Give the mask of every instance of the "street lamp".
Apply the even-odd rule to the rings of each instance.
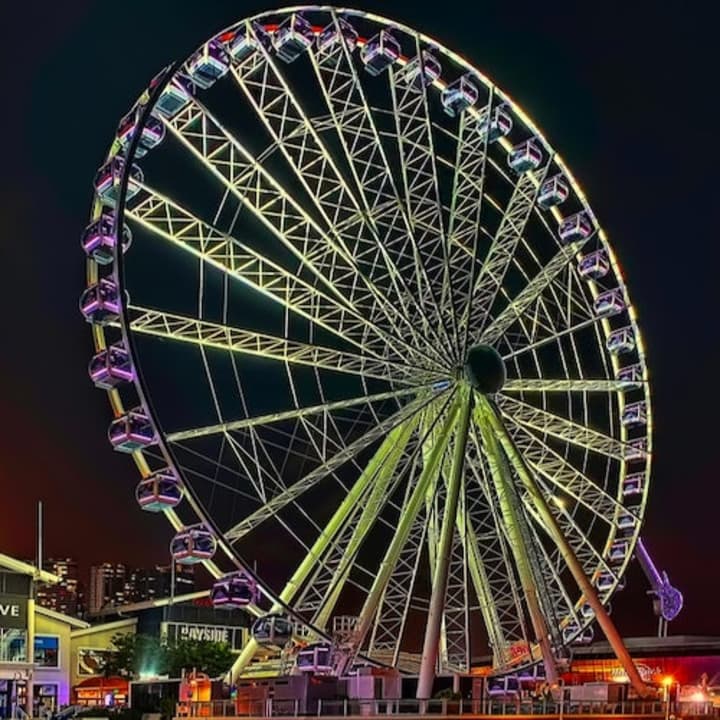
[[[664,689],[665,713],[665,720],[669,720],[670,712],[670,689],[675,681],[672,676],[665,676],[662,680],[662,684]]]

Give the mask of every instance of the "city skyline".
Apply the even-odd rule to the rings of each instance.
[[[61,582],[55,584],[38,583],[36,599],[40,605],[70,616],[85,617],[94,615],[104,609],[170,596],[173,588],[171,565],[157,565],[150,567],[135,567],[126,563],[114,562],[105,562],[89,566],[84,573],[80,571],[78,562],[72,558],[60,558],[48,557],[42,561],[42,568],[58,576]],[[174,593],[180,595],[195,591],[195,577],[194,568],[175,563]]]

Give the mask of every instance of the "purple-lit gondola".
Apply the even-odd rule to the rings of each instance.
[[[184,493],[181,485],[175,473],[169,468],[164,468],[141,480],[136,488],[136,499],[141,509],[150,512],[161,512],[175,507],[182,501]]]
[[[88,322],[99,325],[105,325],[118,319],[121,309],[121,305],[118,290],[115,282],[106,277],[89,286],[82,294],[80,300],[80,310]]]
[[[182,564],[196,564],[214,557],[217,545],[216,540],[212,532],[203,525],[199,524],[181,529],[172,539],[170,547],[171,554],[174,560]]]
[[[228,72],[230,64],[229,56],[222,43],[214,39],[208,42],[189,59],[186,68],[189,76],[196,85],[203,89],[208,89]]]
[[[237,571],[223,576],[214,582],[211,592],[211,600],[214,607],[231,609],[245,607],[251,604],[255,604],[259,598],[259,592],[256,581],[247,573],[243,571]]]
[[[142,128],[135,152],[135,158],[141,158],[149,151],[161,143],[165,135],[165,127],[161,120],[156,117],[150,116]],[[141,114],[141,108],[135,107],[120,121],[117,132],[117,139],[124,152],[127,150],[137,130]]]
[[[125,162],[121,156],[115,156],[105,163],[97,172],[94,184],[95,190],[102,203],[112,206],[117,202]],[[126,201],[132,198],[140,191],[140,185],[144,179],[142,171],[137,165],[131,164],[126,195]]]
[[[107,265],[113,262],[114,257],[115,237],[114,231],[115,221],[115,214],[113,209],[105,208],[97,219],[87,226],[82,236],[82,247],[86,254],[101,265]],[[122,245],[123,253],[127,250],[131,243],[132,239],[131,231],[127,225],[123,223],[122,234]]]
[[[142,407],[137,407],[112,421],[108,430],[108,438],[114,449],[120,452],[131,453],[154,444],[156,439],[153,427],[147,414]]]
[[[386,30],[383,30],[365,43],[360,52],[361,61],[364,65],[367,72],[371,75],[378,76],[391,65],[400,57],[401,51],[399,42],[395,39],[391,33]]]
[[[299,13],[292,13],[278,28],[273,39],[273,44],[279,58],[287,63],[291,63],[311,46],[315,37],[311,24]]]
[[[123,383],[134,381],[134,372],[129,354],[121,342],[102,350],[93,356],[89,364],[89,374],[96,387],[107,390],[112,389]]]

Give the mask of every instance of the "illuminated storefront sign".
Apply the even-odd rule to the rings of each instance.
[[[164,640],[171,643],[181,641],[193,640],[226,643],[233,649],[240,650],[243,645],[243,628],[232,626],[169,622],[161,624],[161,635]]]
[[[0,628],[13,629],[25,629],[27,626],[27,607],[28,601],[26,597],[20,595],[0,594]]]

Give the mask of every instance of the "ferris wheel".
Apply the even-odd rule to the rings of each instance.
[[[97,347],[89,369],[95,385],[108,391],[114,415],[108,435],[114,449],[132,454],[142,476],[136,492],[142,509],[164,513],[177,531],[171,549],[178,562],[203,562],[218,580],[212,594],[217,605],[243,607],[260,618],[257,636],[246,645],[233,671],[240,675],[262,642],[290,639],[299,623],[309,638],[328,642],[343,627],[341,670],[358,657],[420,673],[419,697],[427,697],[435,670],[469,672],[472,657],[490,652],[496,674],[542,663],[549,679],[573,643],[587,641],[599,624],[632,675],[634,669],[608,615],[610,598],[622,587],[644,515],[650,468],[652,419],[643,344],[624,279],[609,241],[567,165],[524,111],[469,62],[417,31],[369,13],[308,5],[246,18],[201,45],[188,59],[159,73],[121,122],[107,159],[97,175],[92,220],[83,237],[89,283],[80,301]]]

